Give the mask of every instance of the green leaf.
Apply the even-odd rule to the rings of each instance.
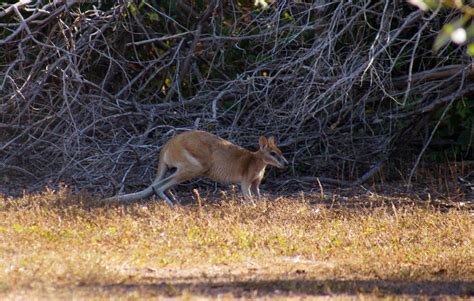
[[[470,43],[467,47],[467,52],[470,56],[474,57],[474,43]]]
[[[137,6],[132,3],[133,2],[129,2],[128,1],[127,6],[130,10],[130,12],[134,15],[136,15],[137,11]]]
[[[436,52],[441,48],[447,44],[450,40],[450,34],[444,31],[443,31],[439,33],[435,40],[433,47],[434,51]]]
[[[147,16],[149,20],[155,22],[159,21],[159,15],[155,12],[151,12],[153,13],[147,13]]]
[[[470,38],[474,38],[474,23],[470,24],[466,29],[467,37]]]
[[[436,52],[450,41],[451,41],[451,36],[454,31],[458,29],[463,27],[466,23],[468,19],[467,20],[466,16],[463,16],[450,23],[444,25],[441,31],[436,38],[433,47],[434,51]]]

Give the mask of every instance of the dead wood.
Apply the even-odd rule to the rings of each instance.
[[[292,178],[312,182],[318,177],[322,182],[340,185],[360,185],[370,179],[397,150],[408,145],[404,141],[422,127],[418,121],[451,104],[453,99],[474,92],[471,60],[461,48],[446,47],[437,54],[431,52],[432,41],[442,25],[441,18],[452,18],[452,12],[423,13],[400,1],[343,1],[330,3],[297,1],[275,1],[265,9],[228,1],[213,1],[201,8],[191,1],[177,1],[175,6],[161,5],[155,1],[138,3],[125,1],[93,5],[84,1],[21,1],[14,4],[4,4],[0,13],[0,173],[14,173],[33,190],[48,184],[68,183],[77,189],[108,193],[114,188],[121,191],[138,188],[125,186],[129,182],[148,184],[154,175],[160,147],[177,132],[196,128],[207,130],[248,148],[256,149],[258,135],[275,134],[293,166],[286,174],[270,175],[268,181],[277,183]]]

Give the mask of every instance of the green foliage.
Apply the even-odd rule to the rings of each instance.
[[[156,22],[158,22],[160,19],[159,15],[157,13],[153,12],[149,13],[146,13],[146,15],[149,21]]]
[[[448,0],[450,1],[432,0],[410,0],[409,2],[417,6],[423,10],[436,10],[442,7],[450,8],[458,11],[461,13],[461,17],[454,21],[445,24],[439,34],[434,43],[433,48],[435,51],[439,51],[443,47],[451,41],[459,45],[468,45],[467,52],[469,55],[474,56],[474,47],[472,42],[474,39],[474,23],[472,23],[472,19],[474,16],[474,8],[460,1]]]
[[[138,8],[137,7],[134,3],[130,2],[128,2],[127,5],[127,7],[133,15],[136,15],[137,13]]]
[[[474,56],[474,43],[472,43],[468,45],[467,50],[469,55]]]
[[[434,161],[454,160],[467,159],[472,159],[472,155],[474,146],[474,98],[463,98],[454,102],[452,107],[445,119],[441,124],[434,137],[433,146],[429,149],[428,158]],[[432,120],[433,125],[439,118],[444,108],[440,108]]]

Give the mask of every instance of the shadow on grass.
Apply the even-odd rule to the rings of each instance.
[[[444,211],[452,209],[465,210],[474,210],[474,202],[464,202],[463,207],[452,201],[428,200],[421,199],[417,194],[382,194],[374,196],[358,191],[348,195],[333,193],[322,196],[318,193],[307,193],[304,197],[305,202],[311,205],[320,206],[330,209],[336,210],[341,209],[362,210],[383,207],[400,207],[407,206],[419,208],[440,210]],[[80,201],[82,209],[91,209],[104,207],[107,208],[119,206],[148,205],[152,205],[167,204],[155,195],[146,199],[130,202],[109,202],[89,196]],[[180,191],[178,196],[179,202],[175,206],[184,208],[189,207],[197,207],[198,203],[193,195],[187,191]],[[280,195],[265,194],[266,203],[270,204],[279,200],[284,199],[295,202],[299,202],[303,200],[298,193],[279,196]],[[207,193],[202,196],[204,205],[215,205],[230,204],[230,200],[223,200],[219,198],[219,194],[211,194]],[[249,201],[243,200],[239,194],[234,199],[233,204],[249,204]],[[77,202],[64,202],[60,205],[77,204]],[[257,206],[261,201],[256,201]]]
[[[217,280],[184,282],[162,279],[162,281],[142,284],[138,283],[100,285],[90,284],[82,285],[82,289],[113,293],[125,293],[136,292],[143,294],[177,296],[188,293],[213,297],[224,294],[229,294],[235,297],[264,296],[306,295],[315,296],[372,294],[378,296],[398,296],[403,295],[432,297],[437,296],[454,296],[465,297],[474,296],[474,286],[473,282],[459,281],[407,281],[385,280],[311,280],[307,279],[261,280],[229,281],[223,281]]]
[[[395,185],[386,185],[382,188],[370,190],[359,187],[348,189],[327,189],[323,192],[315,191],[294,191],[290,193],[265,193],[266,202],[271,203],[283,199],[295,202],[303,200],[312,205],[321,206],[330,209],[370,209],[380,207],[397,207],[406,206],[442,210],[456,209],[467,210],[474,210],[474,200],[469,200],[457,197],[462,206],[457,201],[432,198],[430,193],[416,189],[410,192]],[[137,205],[158,205],[166,203],[158,197],[154,196],[141,200],[130,202],[115,202],[105,201],[99,196],[85,192],[73,193],[66,188],[61,188],[57,190],[47,190],[22,197],[12,198],[9,202],[4,194],[4,203],[0,194],[0,208],[21,207],[26,208],[33,204],[56,209],[67,209],[73,207],[87,211],[100,208],[127,207]],[[239,189],[226,189],[222,190],[202,189],[199,193],[204,205],[228,204],[230,199],[235,200],[235,204],[245,203]],[[176,189],[175,194],[180,202],[176,206],[187,207],[194,207],[198,205],[196,198],[188,186],[181,186]],[[222,195],[226,195],[227,200],[222,200]]]

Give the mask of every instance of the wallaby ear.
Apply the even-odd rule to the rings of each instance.
[[[275,145],[275,140],[274,136],[270,136],[268,139],[268,144],[273,145]]]
[[[267,139],[265,138],[267,137],[261,136],[259,137],[259,141],[260,149],[262,150],[266,148],[268,143]]]

